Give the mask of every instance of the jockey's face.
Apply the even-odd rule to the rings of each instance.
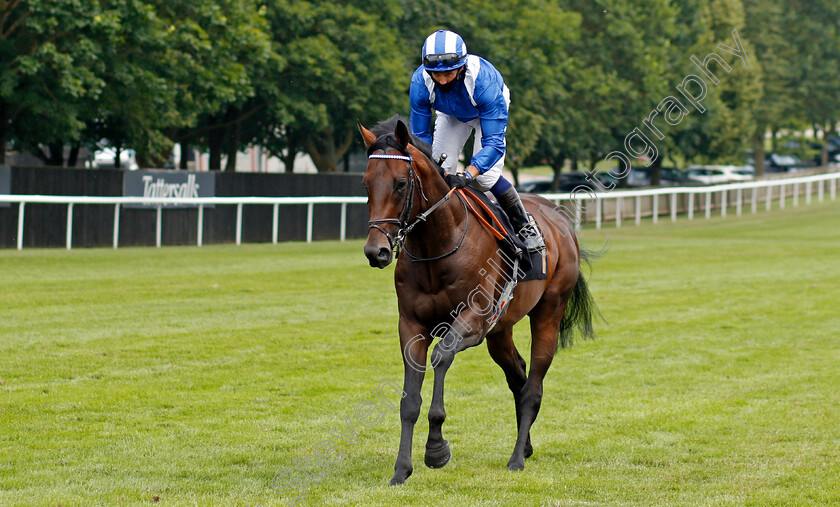
[[[429,73],[432,78],[437,84],[442,86],[447,84],[455,80],[463,67],[457,69],[446,71],[439,72],[429,71]]]

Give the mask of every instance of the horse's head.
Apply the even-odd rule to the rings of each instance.
[[[370,228],[364,252],[371,266],[383,268],[391,263],[394,249],[398,236],[411,216],[414,208],[419,205],[419,199],[415,199],[415,190],[421,183],[413,164],[418,157],[423,156],[419,150],[411,144],[408,129],[402,121],[398,120],[393,132],[388,132],[378,136],[360,124],[358,124],[368,150],[369,162],[363,180],[367,192],[370,217]]]

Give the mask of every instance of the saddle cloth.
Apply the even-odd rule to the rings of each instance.
[[[487,192],[482,192],[468,186],[464,190],[482,201],[493,213],[504,227],[507,234],[506,241],[498,241],[507,254],[514,256],[514,246],[522,252],[519,258],[521,272],[525,273],[518,281],[542,280],[547,278],[547,269],[546,248],[536,252],[529,252],[513,227],[507,215],[491,193]],[[542,229],[529,211],[528,217],[540,236],[544,237]]]

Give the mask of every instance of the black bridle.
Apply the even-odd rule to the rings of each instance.
[[[413,158],[407,155],[381,154],[370,154],[368,159],[391,159],[407,161],[409,171],[408,186],[408,195],[405,200],[402,209],[397,218],[369,219],[369,229],[376,229],[386,236],[390,246],[396,257],[398,257],[400,250],[405,251],[408,256],[415,262],[433,261],[447,257],[455,253],[461,246],[466,236],[469,219],[469,215],[466,202],[461,198],[464,205],[466,220],[464,231],[457,245],[451,250],[439,256],[428,258],[421,258],[411,253],[405,246],[405,239],[415,226],[427,219],[429,215],[450,198],[455,189],[450,190],[447,194],[423,213],[418,213],[414,220],[409,223],[412,208],[414,204],[415,182],[420,191],[420,196],[427,202],[429,201],[423,190],[422,183],[417,173],[414,169]],[[394,237],[379,224],[396,224],[399,228]]]

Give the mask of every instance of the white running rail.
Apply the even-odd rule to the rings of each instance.
[[[540,194],[560,205],[561,201],[589,201],[587,215],[594,206],[596,228],[600,228],[604,222],[606,203],[610,203],[616,226],[621,227],[622,219],[626,214],[623,208],[625,202],[634,198],[634,215],[636,226],[641,222],[643,198],[650,198],[652,220],[656,224],[659,218],[659,201],[664,195],[667,199],[671,221],[676,221],[678,210],[678,196],[685,196],[687,216],[692,221],[696,208],[704,209],[706,219],[711,217],[713,196],[717,194],[722,217],[727,215],[727,196],[734,191],[736,214],[740,215],[745,201],[744,190],[750,191],[751,212],[755,213],[763,190],[766,209],[770,209],[772,200],[777,199],[783,209],[789,188],[793,206],[798,206],[799,195],[804,192],[806,203],[810,205],[813,187],[817,187],[818,200],[822,201],[827,191],[831,200],[835,200],[840,172],[819,175],[709,186],[660,188],[641,190],[619,190],[598,192],[586,191]],[[241,244],[242,222],[242,209],[244,205],[273,205],[272,242],[278,243],[279,205],[307,204],[306,242],[311,242],[313,234],[314,204],[341,204],[340,239],[344,242],[346,235],[346,204],[365,204],[368,198],[357,196],[284,197],[240,197],[164,198],[39,195],[0,195],[0,202],[18,203],[17,250],[23,249],[24,214],[26,203],[67,204],[66,249],[72,249],[73,209],[75,204],[114,205],[113,247],[118,248],[121,206],[128,204],[156,205],[156,246],[161,247],[162,211],[168,205],[198,205],[197,245],[202,246],[204,205],[236,205],[236,245]],[[580,228],[583,205],[574,205],[576,227]]]

